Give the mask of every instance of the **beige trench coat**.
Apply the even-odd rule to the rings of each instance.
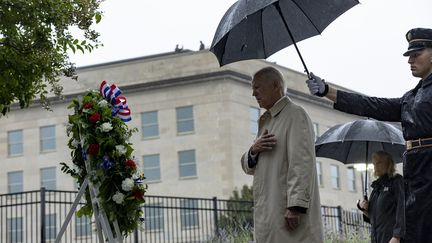
[[[243,170],[248,174],[253,175],[254,215],[255,243],[319,243],[323,242],[323,235],[319,194],[317,182],[314,143],[314,135],[311,120],[303,108],[295,104],[287,97],[283,97],[269,110],[260,117],[258,135],[263,133],[265,129],[276,136],[277,141],[275,147],[270,151],[261,152],[258,157],[258,164],[253,168],[248,168],[248,151],[243,155],[241,161]],[[284,214],[287,207],[298,206],[308,209],[306,214],[301,214],[300,225],[293,231],[288,231],[285,224]]]

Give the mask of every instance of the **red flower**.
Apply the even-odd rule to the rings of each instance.
[[[83,106],[84,109],[89,109],[93,108],[93,104],[91,103],[85,103]]]
[[[136,169],[136,165],[134,161],[129,159],[129,160],[126,161],[125,164],[126,167],[132,169]]]
[[[93,113],[90,117],[89,120],[91,121],[89,122],[95,123],[99,121],[101,119],[101,115],[100,114],[96,112],[97,113]]]
[[[139,190],[135,190],[137,191],[134,191],[134,197],[139,200],[145,199],[144,198],[144,191]]]
[[[96,155],[99,151],[99,144],[90,144],[88,149],[88,153],[91,155]]]

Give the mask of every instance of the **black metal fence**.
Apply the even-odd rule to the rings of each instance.
[[[146,242],[219,242],[221,235],[243,232],[252,236],[253,228],[253,204],[249,201],[238,201],[202,198],[169,197],[163,196],[145,196],[146,203],[143,207],[145,220],[140,228],[123,241],[127,243]],[[75,191],[58,191],[46,190],[42,188],[42,190],[0,195],[0,242],[53,242],[69,211],[77,194]],[[346,211],[339,207],[332,207],[322,206],[323,225],[326,232],[330,232],[340,235],[355,233],[368,234],[369,226],[364,223],[359,213]],[[60,242],[98,242],[95,230],[94,218],[84,218],[73,217]]]

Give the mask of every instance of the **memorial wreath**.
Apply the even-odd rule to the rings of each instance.
[[[70,175],[78,181],[80,187],[87,176],[92,183],[99,189],[98,199],[113,229],[112,222],[117,220],[121,233],[126,236],[142,224],[142,205],[145,201],[143,196],[148,186],[143,183],[144,175],[139,168],[136,160],[132,156],[133,148],[129,140],[136,129],[129,129],[125,122],[131,120],[130,111],[125,97],[120,95],[121,91],[115,84],[109,85],[104,80],[100,87],[100,91],[93,90],[87,91],[82,98],[73,100],[68,108],[74,110],[74,114],[69,115],[69,123],[67,127],[67,133],[70,138],[68,144],[71,151],[73,166],[62,163],[62,171]],[[93,212],[92,204],[89,192],[87,189],[85,203],[77,213],[77,216],[91,216]],[[89,167],[86,167],[86,160]]]

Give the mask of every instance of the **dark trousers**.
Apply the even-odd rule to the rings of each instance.
[[[432,147],[427,148],[422,148],[414,149],[405,153],[404,160],[404,170],[405,194],[405,216],[406,234],[403,241],[405,243],[432,243]]]

